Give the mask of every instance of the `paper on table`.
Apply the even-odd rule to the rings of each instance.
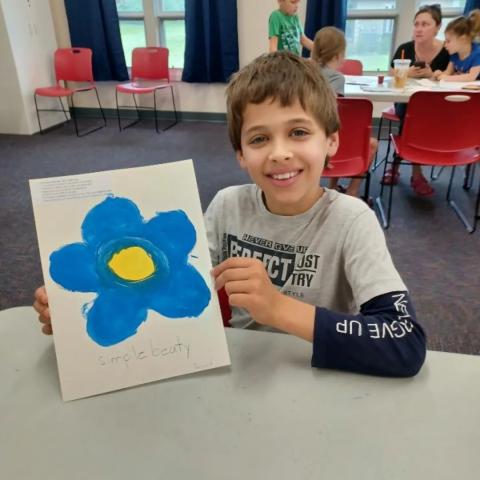
[[[472,85],[476,85],[480,86],[480,81],[462,82],[451,82],[442,80],[438,82],[437,81],[433,81],[429,79],[419,79],[415,82],[421,86],[436,90],[440,89],[445,90],[461,90],[468,86]]]
[[[438,88],[439,86],[439,82],[433,81],[429,79],[417,79],[416,82],[417,84],[425,87],[434,88]]]
[[[347,75],[346,77],[345,75],[345,80],[346,84],[357,85],[371,85],[375,81],[377,80],[373,80],[371,77],[359,76],[355,76]]]
[[[380,85],[362,85],[360,86],[361,90],[368,92],[391,92],[395,91],[394,89]]]
[[[470,85],[480,85],[480,81],[460,82],[449,82],[441,80],[439,83],[441,88],[446,89],[463,89],[465,86]]]

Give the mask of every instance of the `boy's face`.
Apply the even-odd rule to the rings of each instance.
[[[288,15],[294,15],[297,13],[300,0],[279,0],[279,7],[282,12]]]
[[[295,215],[308,211],[321,196],[323,191],[319,183],[323,170],[326,156],[334,155],[338,147],[338,134],[335,133],[327,137],[323,128],[312,115],[305,111],[298,100],[291,106],[282,107],[278,101],[267,100],[260,104],[248,104],[243,115],[243,124],[241,134],[241,144],[242,150],[237,152],[237,158],[242,168],[248,172],[251,178],[264,193],[267,207],[270,212],[280,215]]]

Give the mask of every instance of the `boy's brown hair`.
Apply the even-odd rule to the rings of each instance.
[[[260,56],[232,76],[226,91],[227,99],[227,116],[229,137],[235,151],[241,151],[241,131],[243,123],[243,115],[248,104],[260,104],[267,100],[279,101],[282,107],[291,106],[297,99],[304,110],[309,112],[324,129],[327,136],[339,130],[339,120],[337,110],[336,97],[315,63],[304,59],[288,51],[278,51]]]
[[[314,42],[312,52],[312,60],[323,66],[339,55],[344,54],[346,49],[346,42],[344,33],[336,27],[329,26],[318,30],[314,38]]]

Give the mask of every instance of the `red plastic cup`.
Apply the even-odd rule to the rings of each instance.
[[[378,75],[377,78],[378,85],[382,85],[384,81],[384,75]]]

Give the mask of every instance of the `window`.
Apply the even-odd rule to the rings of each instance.
[[[347,6],[348,10],[346,28],[347,49],[346,54],[347,58],[354,58],[361,61],[365,71],[388,70],[393,46],[396,18],[398,13],[396,0],[348,0]]]
[[[116,0],[120,24],[120,30],[127,66],[131,67],[131,55],[133,48],[147,46],[164,46],[170,49],[169,62],[170,68],[183,68],[185,44],[185,0]]]
[[[185,38],[185,4],[184,0],[156,0],[156,13],[159,25],[159,32],[158,41],[159,45],[169,48],[169,63],[171,68],[183,68],[184,64]]]
[[[143,9],[143,0],[116,0],[118,14],[119,18],[120,30],[124,53],[127,66],[131,67],[132,50],[137,47],[142,47],[146,46],[146,36]]]
[[[462,14],[465,6],[465,0],[371,0],[347,0],[347,21],[346,28],[347,48],[346,57],[361,60],[364,66],[364,70],[368,72],[387,71],[389,67],[390,59],[394,51],[395,47],[411,38],[413,18],[414,13],[421,5],[438,3],[442,7],[443,17],[443,27],[437,38],[443,39],[443,28],[454,18]]]

